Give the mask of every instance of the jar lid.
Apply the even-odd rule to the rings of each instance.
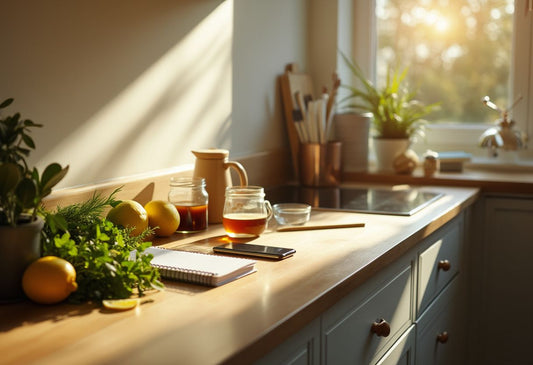
[[[170,185],[173,186],[190,187],[201,186],[205,186],[205,180],[204,178],[196,177],[184,177],[181,176],[177,177],[171,177],[170,180]]]

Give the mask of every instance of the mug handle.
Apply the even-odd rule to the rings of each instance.
[[[267,222],[271,218],[273,214],[273,210],[271,205],[269,201],[267,200],[265,200],[265,204],[267,211]]]

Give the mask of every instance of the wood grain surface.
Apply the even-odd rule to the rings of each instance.
[[[350,219],[366,224],[362,227],[294,232],[280,232],[270,229],[250,243],[295,248],[297,254],[284,261],[258,260],[256,273],[217,288],[212,288],[167,281],[167,289],[163,292],[154,292],[144,297],[144,302],[134,310],[122,312],[111,312],[95,304],[42,306],[27,301],[8,305],[0,305],[0,364],[115,363],[156,363],[167,362],[187,364],[248,363],[271,350],[373,275],[415,246],[418,242],[458,215],[478,198],[479,190],[474,188],[428,187],[426,189],[442,191],[445,196],[415,215],[408,217],[347,213]],[[154,243],[165,247],[210,253],[213,246],[227,240],[221,225],[213,225],[205,232],[193,235],[175,235]],[[333,225],[338,215],[332,212],[329,219]],[[328,220],[327,212],[322,218]]]

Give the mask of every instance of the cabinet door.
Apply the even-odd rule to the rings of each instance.
[[[476,335],[479,339],[481,364],[531,364],[533,357],[531,353],[533,318],[533,290],[531,284],[533,280],[533,197],[523,198],[506,198],[486,197],[486,203],[484,252],[485,256],[485,267],[481,306],[482,316],[479,330]]]
[[[390,270],[387,275],[383,273],[346,297],[325,313],[322,318],[322,358],[324,364],[368,364],[381,357],[412,323],[412,287],[411,264],[407,267],[403,267],[399,273],[395,271],[396,276],[390,278]],[[372,332],[376,325],[382,325],[381,319],[385,320],[390,332],[385,334]],[[383,283],[383,274],[388,279]]]
[[[415,335],[414,326],[411,326],[389,350],[375,365],[414,365],[415,339]]]
[[[436,296],[451,280],[460,271],[461,261],[461,247],[463,231],[463,219],[455,219],[444,227],[426,239],[422,245],[422,251],[419,255],[418,268],[417,315],[420,315]]]
[[[273,364],[288,365],[318,365],[320,360],[319,355],[320,347],[319,343],[320,339],[320,319],[318,318],[312,322],[255,363],[257,365],[269,365]]]
[[[446,365],[451,364],[458,365],[465,364],[465,346],[466,336],[465,313],[466,305],[464,297],[461,293],[462,288],[460,284],[461,275],[455,277],[451,283],[440,293],[434,301],[416,322],[416,364],[425,365]]]

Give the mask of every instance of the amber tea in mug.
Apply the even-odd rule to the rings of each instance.
[[[243,187],[227,187],[223,215],[223,224],[226,234],[231,237],[252,237],[259,236],[266,228],[268,220],[272,214],[272,210],[268,201],[264,200],[264,188],[255,186],[247,186]]]

